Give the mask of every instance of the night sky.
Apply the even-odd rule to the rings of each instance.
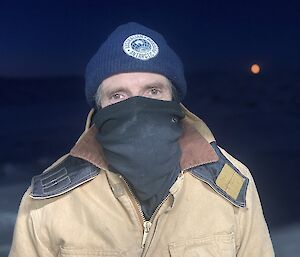
[[[295,0],[289,1],[216,1],[212,0],[198,1],[154,1],[50,0],[0,0],[0,185],[24,181],[29,184],[31,177],[40,173],[61,155],[69,151],[83,130],[85,118],[89,110],[84,97],[84,72],[87,62],[110,33],[119,25],[132,21],[138,22],[163,34],[170,45],[183,60],[188,84],[188,94],[184,104],[206,122],[216,136],[218,144],[249,166],[256,180],[268,222],[273,226],[300,220],[300,207],[294,203],[300,200],[299,182],[300,176],[298,171],[300,150],[300,2]],[[261,67],[261,74],[251,75],[249,70],[252,63],[258,63]]]
[[[300,6],[299,1],[183,1],[164,1],[160,3],[153,1],[98,1],[92,0],[86,1],[66,0],[62,1],[34,0],[17,1],[13,0],[0,0],[0,77],[35,77],[77,75],[82,76],[87,62],[110,32],[119,25],[131,21],[136,21],[162,33],[166,37],[168,42],[178,53],[182,58],[187,71],[209,70],[248,71],[250,64],[258,62],[264,72],[284,70],[299,70],[300,44]]]

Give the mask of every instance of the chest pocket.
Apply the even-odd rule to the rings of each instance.
[[[61,247],[58,257],[122,257],[121,253],[119,251],[94,249],[85,249],[79,248],[81,249],[73,248],[65,248]]]
[[[189,239],[171,243],[170,242],[169,246],[170,257],[235,257],[236,255],[234,237],[233,233],[231,234],[226,234],[209,236],[197,238]]]

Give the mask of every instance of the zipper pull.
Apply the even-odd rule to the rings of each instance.
[[[145,246],[146,241],[152,224],[150,221],[145,221],[143,225],[144,229],[142,243],[142,248],[146,247]]]

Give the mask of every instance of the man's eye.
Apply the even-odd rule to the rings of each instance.
[[[159,90],[155,88],[151,88],[149,93],[152,95],[156,95],[159,94],[160,91]]]
[[[115,93],[111,95],[111,99],[118,100],[118,99],[122,99],[123,97],[124,96],[118,93]]]

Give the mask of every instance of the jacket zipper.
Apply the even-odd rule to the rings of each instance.
[[[142,210],[141,205],[133,193],[129,185],[122,175],[118,176],[123,180],[128,190],[128,191],[132,197],[133,201],[135,204],[136,208],[135,208],[140,215],[142,224],[143,226],[143,234],[141,248],[144,249],[145,247],[146,241],[148,237],[154,218],[160,208],[166,201],[169,198],[170,194],[171,193],[168,194],[155,210],[151,217],[149,221],[146,220]]]
[[[124,182],[126,186],[129,193],[133,200],[135,208],[140,215],[139,216],[141,223],[141,224],[144,228],[144,225],[146,221],[146,220],[143,213],[141,206],[139,202],[133,193],[129,185],[125,179],[124,179],[122,175],[119,175],[119,176]]]
[[[142,249],[144,249],[146,241],[150,231],[151,225],[152,227],[152,222],[148,221],[145,221],[144,224],[144,228],[142,242],[142,246],[141,244]]]
[[[159,205],[158,205],[150,218],[150,220],[145,222],[144,225],[144,234],[143,238],[142,247],[144,249],[147,238],[154,219],[162,205],[167,201],[171,194],[170,192]],[[178,178],[182,176],[183,174],[182,170]]]
[[[150,229],[153,223],[154,218],[163,204],[166,202],[170,195],[170,192],[158,206],[155,210],[151,217],[149,221],[145,221],[144,224],[144,231],[142,243],[142,247],[144,250],[146,242],[146,241],[150,231]]]

